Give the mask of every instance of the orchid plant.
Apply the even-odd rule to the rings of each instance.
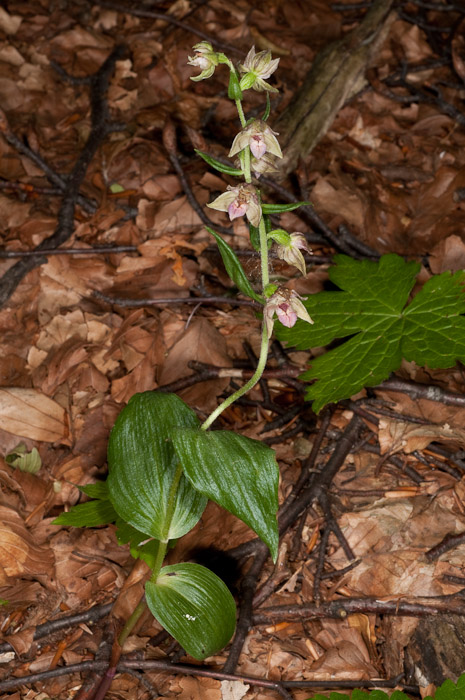
[[[302,251],[309,251],[303,234],[272,227],[270,215],[292,210],[305,203],[267,204],[263,202],[257,182],[262,174],[274,171],[276,159],[283,157],[277,135],[267,124],[270,108],[269,94],[278,92],[267,81],[277,68],[280,59],[272,59],[270,51],[255,52],[253,47],[238,68],[222,53],[214,51],[210,43],[204,41],[194,46],[195,54],[188,62],[202,71],[191,79],[197,81],[210,78],[221,63],[229,68],[228,96],[236,103],[241,129],[232,141],[229,157],[237,159],[233,166],[226,165],[204,153],[198,152],[204,160],[219,171],[243,179],[239,185],[230,186],[207,206],[227,213],[231,220],[244,216],[248,219],[251,242],[261,256],[261,292],[254,290],[232,248],[212,229],[207,229],[216,239],[227,271],[241,292],[264,305],[260,354],[255,372],[248,382],[225,400],[201,423],[195,413],[176,395],[153,391],[134,395],[118,417],[110,435],[108,450],[109,475],[106,482],[82,487],[82,492],[95,499],[74,507],[55,520],[56,525],[92,526],[115,522],[120,544],[129,543],[133,556],[145,560],[150,570],[143,597],[120,633],[112,655],[114,671],[123,644],[147,606],[158,621],[192,657],[203,659],[225,646],[233,634],[235,626],[235,603],[227,587],[213,572],[195,563],[163,564],[168,548],[198,523],[209,498],[248,524],[268,547],[275,562],[278,549],[278,530],[277,523],[279,470],[273,450],[260,442],[226,430],[208,430],[223,411],[258,382],[265,368],[269,343],[276,318],[286,327],[292,327],[298,319],[313,323],[297,292],[269,283],[269,248],[276,244],[278,256],[305,274],[305,262]],[[243,92],[250,89],[266,93],[266,108],[262,119],[246,119],[242,104]]]

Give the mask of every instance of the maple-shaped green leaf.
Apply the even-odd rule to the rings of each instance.
[[[458,359],[465,362],[465,310],[465,270],[453,274],[446,272],[432,277],[407,306],[408,299],[420,268],[418,263],[405,261],[394,253],[380,257],[379,261],[358,261],[344,255],[335,255],[336,266],[329,270],[329,279],[343,291],[322,292],[309,296],[304,303],[315,325],[299,321],[291,330],[276,325],[276,336],[300,350],[324,346],[336,339],[351,337],[347,341],[312,360],[311,369],[300,376],[305,380],[318,380],[307,389],[306,398],[313,401],[313,409],[317,412],[326,404],[350,397],[365,387],[378,385],[400,366],[402,358],[433,369],[453,367]]]

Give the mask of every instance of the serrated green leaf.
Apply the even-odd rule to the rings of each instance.
[[[311,296],[303,302],[314,322],[313,326],[299,321],[293,329],[285,329],[276,324],[276,334],[278,338],[301,349],[324,346],[336,338],[350,338],[344,343],[313,360],[311,368],[300,377],[305,380],[317,380],[307,391],[306,397],[314,402],[313,407],[317,413],[324,405],[352,396],[364,387],[377,385],[399,367],[403,358],[432,369],[451,367],[458,360],[465,361],[465,319],[461,316],[465,311],[465,272],[461,271],[452,275],[447,272],[431,278],[408,306],[406,305],[420,267],[418,263],[405,261],[395,254],[381,256],[379,261],[358,261],[343,255],[335,256],[336,267],[330,269],[330,280],[344,291],[322,292]]]
[[[262,203],[262,214],[275,214],[292,211],[302,206],[312,206],[310,201],[300,201],[296,202],[284,204],[272,204]]]
[[[187,476],[194,488],[235,515],[252,528],[269,547],[274,561],[276,560],[279,538],[276,517],[278,506],[278,489],[279,471],[273,450],[260,442],[229,431],[218,431],[208,432],[200,430],[185,429],[176,431],[172,437],[175,448]]]
[[[218,171],[227,174],[231,176],[243,176],[242,170],[233,167],[225,164],[219,161],[213,157],[195,148],[195,152],[209,165]]]
[[[220,253],[227,272],[230,277],[242,293],[263,304],[263,298],[254,291],[246,275],[238,258],[232,249],[213,229],[206,227],[207,231],[214,236],[217,242]]]
[[[94,500],[74,506],[67,512],[63,513],[53,520],[51,524],[73,527],[94,527],[114,522],[117,517],[115,510],[109,500]]]
[[[153,615],[161,624],[181,645],[192,657],[202,660],[223,648],[230,641],[235,629],[236,609],[233,597],[223,581],[212,572],[199,564],[189,563],[182,563],[162,568],[156,582],[147,582],[145,587],[147,604]]]
[[[181,399],[173,394],[166,394],[148,391],[134,395],[118,417],[110,435],[108,450],[109,476],[107,481],[111,500],[116,511],[121,518],[141,532],[165,542],[181,536],[190,530],[200,519],[206,504],[206,498],[192,487],[190,483],[178,468],[179,463],[170,438],[173,428],[194,427],[200,425],[196,415]]]

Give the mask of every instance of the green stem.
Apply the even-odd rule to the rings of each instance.
[[[263,324],[262,331],[262,337],[259,360],[257,366],[253,375],[246,384],[231,395],[213,411],[201,426],[201,430],[207,430],[210,426],[222,412],[238,399],[246,393],[258,382],[262,375],[266,365],[268,350],[268,336],[265,324]]]
[[[243,155],[242,168],[245,180],[249,185],[252,181],[251,174],[251,167],[250,148],[247,146],[243,151]]]
[[[233,403],[251,389],[260,379],[265,368],[268,354],[268,346],[269,342],[267,328],[263,320],[262,329],[262,335],[259,359],[254,373],[247,383],[226,399],[211,413],[201,426],[201,430],[207,430],[221,413]],[[259,225],[260,248],[261,260],[262,286],[264,290],[269,283],[268,254],[268,249],[266,229],[263,217],[262,215]]]
[[[265,290],[269,283],[269,273],[268,250],[268,243],[266,229],[264,219],[262,214],[259,225],[260,254],[261,258],[262,289]]]
[[[183,471],[182,466],[178,463],[168,495],[165,519],[167,524],[165,528],[166,540],[159,540],[150,580],[155,583],[159,575],[166,553],[169,541],[168,534],[176,503],[176,496],[179,484]],[[120,646],[122,646],[127,638],[131,633],[134,627],[147,607],[144,594],[131,615],[128,619],[118,639]]]
[[[244,112],[242,107],[241,100],[237,99],[236,98],[235,102],[239,117],[242,128],[246,127],[246,122]]]
[[[124,626],[118,638],[118,642],[121,648],[123,646],[126,640],[139,620],[141,616],[145,611],[147,607],[144,594],[141,599]]]

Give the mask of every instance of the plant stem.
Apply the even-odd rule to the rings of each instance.
[[[269,273],[268,250],[268,243],[266,229],[264,220],[263,215],[260,220],[259,227],[260,252],[261,262],[262,289],[265,290],[269,283]]]
[[[253,375],[246,384],[229,397],[214,410],[201,426],[201,430],[207,430],[220,414],[234,402],[250,390],[259,380],[262,375],[266,365],[268,350],[268,336],[265,324],[263,324],[262,331],[262,339],[259,360],[255,371]]]
[[[243,152],[244,156],[243,157],[242,167],[245,181],[249,184],[252,182],[251,174],[250,155],[250,148],[246,147]]]
[[[244,112],[242,107],[241,100],[237,99],[236,98],[235,102],[239,117],[242,128],[246,127],[246,122]]]
[[[138,604],[126,622],[121,632],[118,637],[118,642],[121,648],[126,640],[139,620],[141,616],[145,611],[147,607],[144,594],[141,598]]]
[[[267,328],[265,322],[262,323],[262,335],[259,359],[254,373],[247,383],[230,396],[211,413],[201,426],[201,430],[207,430],[221,413],[233,403],[251,389],[258,382],[262,375],[265,368],[268,354],[268,346],[269,342]],[[269,283],[268,254],[268,244],[265,223],[262,215],[259,225],[260,250],[261,260],[262,287],[264,290]]]

